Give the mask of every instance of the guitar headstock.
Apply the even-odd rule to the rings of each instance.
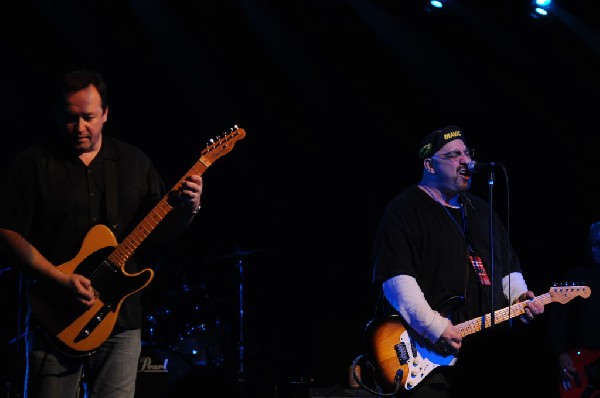
[[[244,138],[246,134],[244,129],[240,128],[236,125],[227,132],[220,136],[211,139],[204,150],[201,153],[201,159],[204,164],[208,166],[217,159],[231,151],[237,141]]]
[[[552,301],[557,302],[564,304],[576,297],[588,298],[591,293],[590,287],[586,286],[555,286],[550,289],[549,293],[552,299]]]

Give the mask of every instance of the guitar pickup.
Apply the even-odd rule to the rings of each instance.
[[[85,326],[79,333],[73,341],[78,342],[88,337],[91,333],[102,321],[111,310],[111,305],[105,304],[90,320]]]
[[[399,360],[401,365],[405,365],[408,362],[409,358],[408,352],[406,346],[404,342],[400,342],[400,343],[395,345],[394,347],[396,352],[396,356],[397,356]]]

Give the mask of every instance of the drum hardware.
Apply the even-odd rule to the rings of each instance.
[[[175,297],[183,295],[188,295],[189,293],[204,292],[207,296],[207,286],[203,283],[192,285],[185,283],[178,288],[170,291],[168,294],[170,296]]]
[[[246,339],[245,332],[246,320],[244,316],[245,258],[252,255],[273,250],[241,250],[237,245],[233,253],[207,260],[211,262],[234,260],[235,269],[237,276],[237,313],[239,325],[239,332],[237,336],[236,353],[229,352],[229,345],[225,346],[225,337],[231,337],[230,329],[221,323],[220,317],[214,315],[214,300],[209,293],[208,287],[203,283],[185,283],[177,288],[167,292],[166,297],[172,301],[172,305],[162,306],[149,313],[145,318],[147,326],[146,334],[149,340],[150,346],[159,346],[167,349],[186,361],[197,369],[205,368],[206,372],[213,368],[227,368],[228,359],[237,356],[237,382],[243,385],[245,376],[245,357]]]
[[[211,261],[219,261],[229,259],[234,259],[238,274],[238,303],[239,323],[238,348],[238,383],[244,383],[245,347],[245,336],[244,329],[245,325],[244,312],[244,258],[251,255],[267,251],[269,250],[243,250],[237,245],[232,253],[214,259]]]
[[[191,363],[196,366],[200,366],[219,367],[225,364],[225,360],[221,344],[224,331],[221,327],[220,322],[216,321],[213,325],[208,325],[205,323],[195,324],[189,324],[177,335],[177,340],[170,348],[179,353]]]
[[[144,345],[168,349],[187,361],[191,366],[210,367],[220,367],[226,362],[222,344],[225,334],[225,330],[217,316],[207,309],[208,304],[194,304],[186,302],[188,300],[181,300],[171,305],[164,305],[150,310],[144,318],[144,326],[142,334]],[[183,288],[177,291],[182,292]]]
[[[233,259],[238,272],[238,307],[239,321],[238,350],[238,383],[243,384],[245,376],[245,320],[244,315],[245,311],[244,304],[244,285],[245,281],[244,276],[244,258],[255,254],[272,251],[269,249],[247,250],[243,250],[237,245],[232,253],[214,259],[211,261],[219,261],[229,259]]]

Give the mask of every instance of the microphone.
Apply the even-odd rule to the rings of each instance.
[[[488,171],[492,171],[497,168],[500,164],[501,163],[491,162],[482,162],[470,161],[467,166],[469,174],[474,174],[480,172]]]

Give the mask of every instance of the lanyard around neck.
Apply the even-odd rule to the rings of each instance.
[[[438,199],[433,193],[430,188],[424,185],[420,185],[430,197],[442,207],[446,213],[457,227],[462,236],[466,238],[466,230],[467,226],[466,221],[466,215],[464,211],[464,206],[461,204],[459,208],[461,213],[461,218],[463,225],[461,226],[457,220],[450,212],[447,206]],[[468,242],[469,247],[470,249],[470,243]]]

